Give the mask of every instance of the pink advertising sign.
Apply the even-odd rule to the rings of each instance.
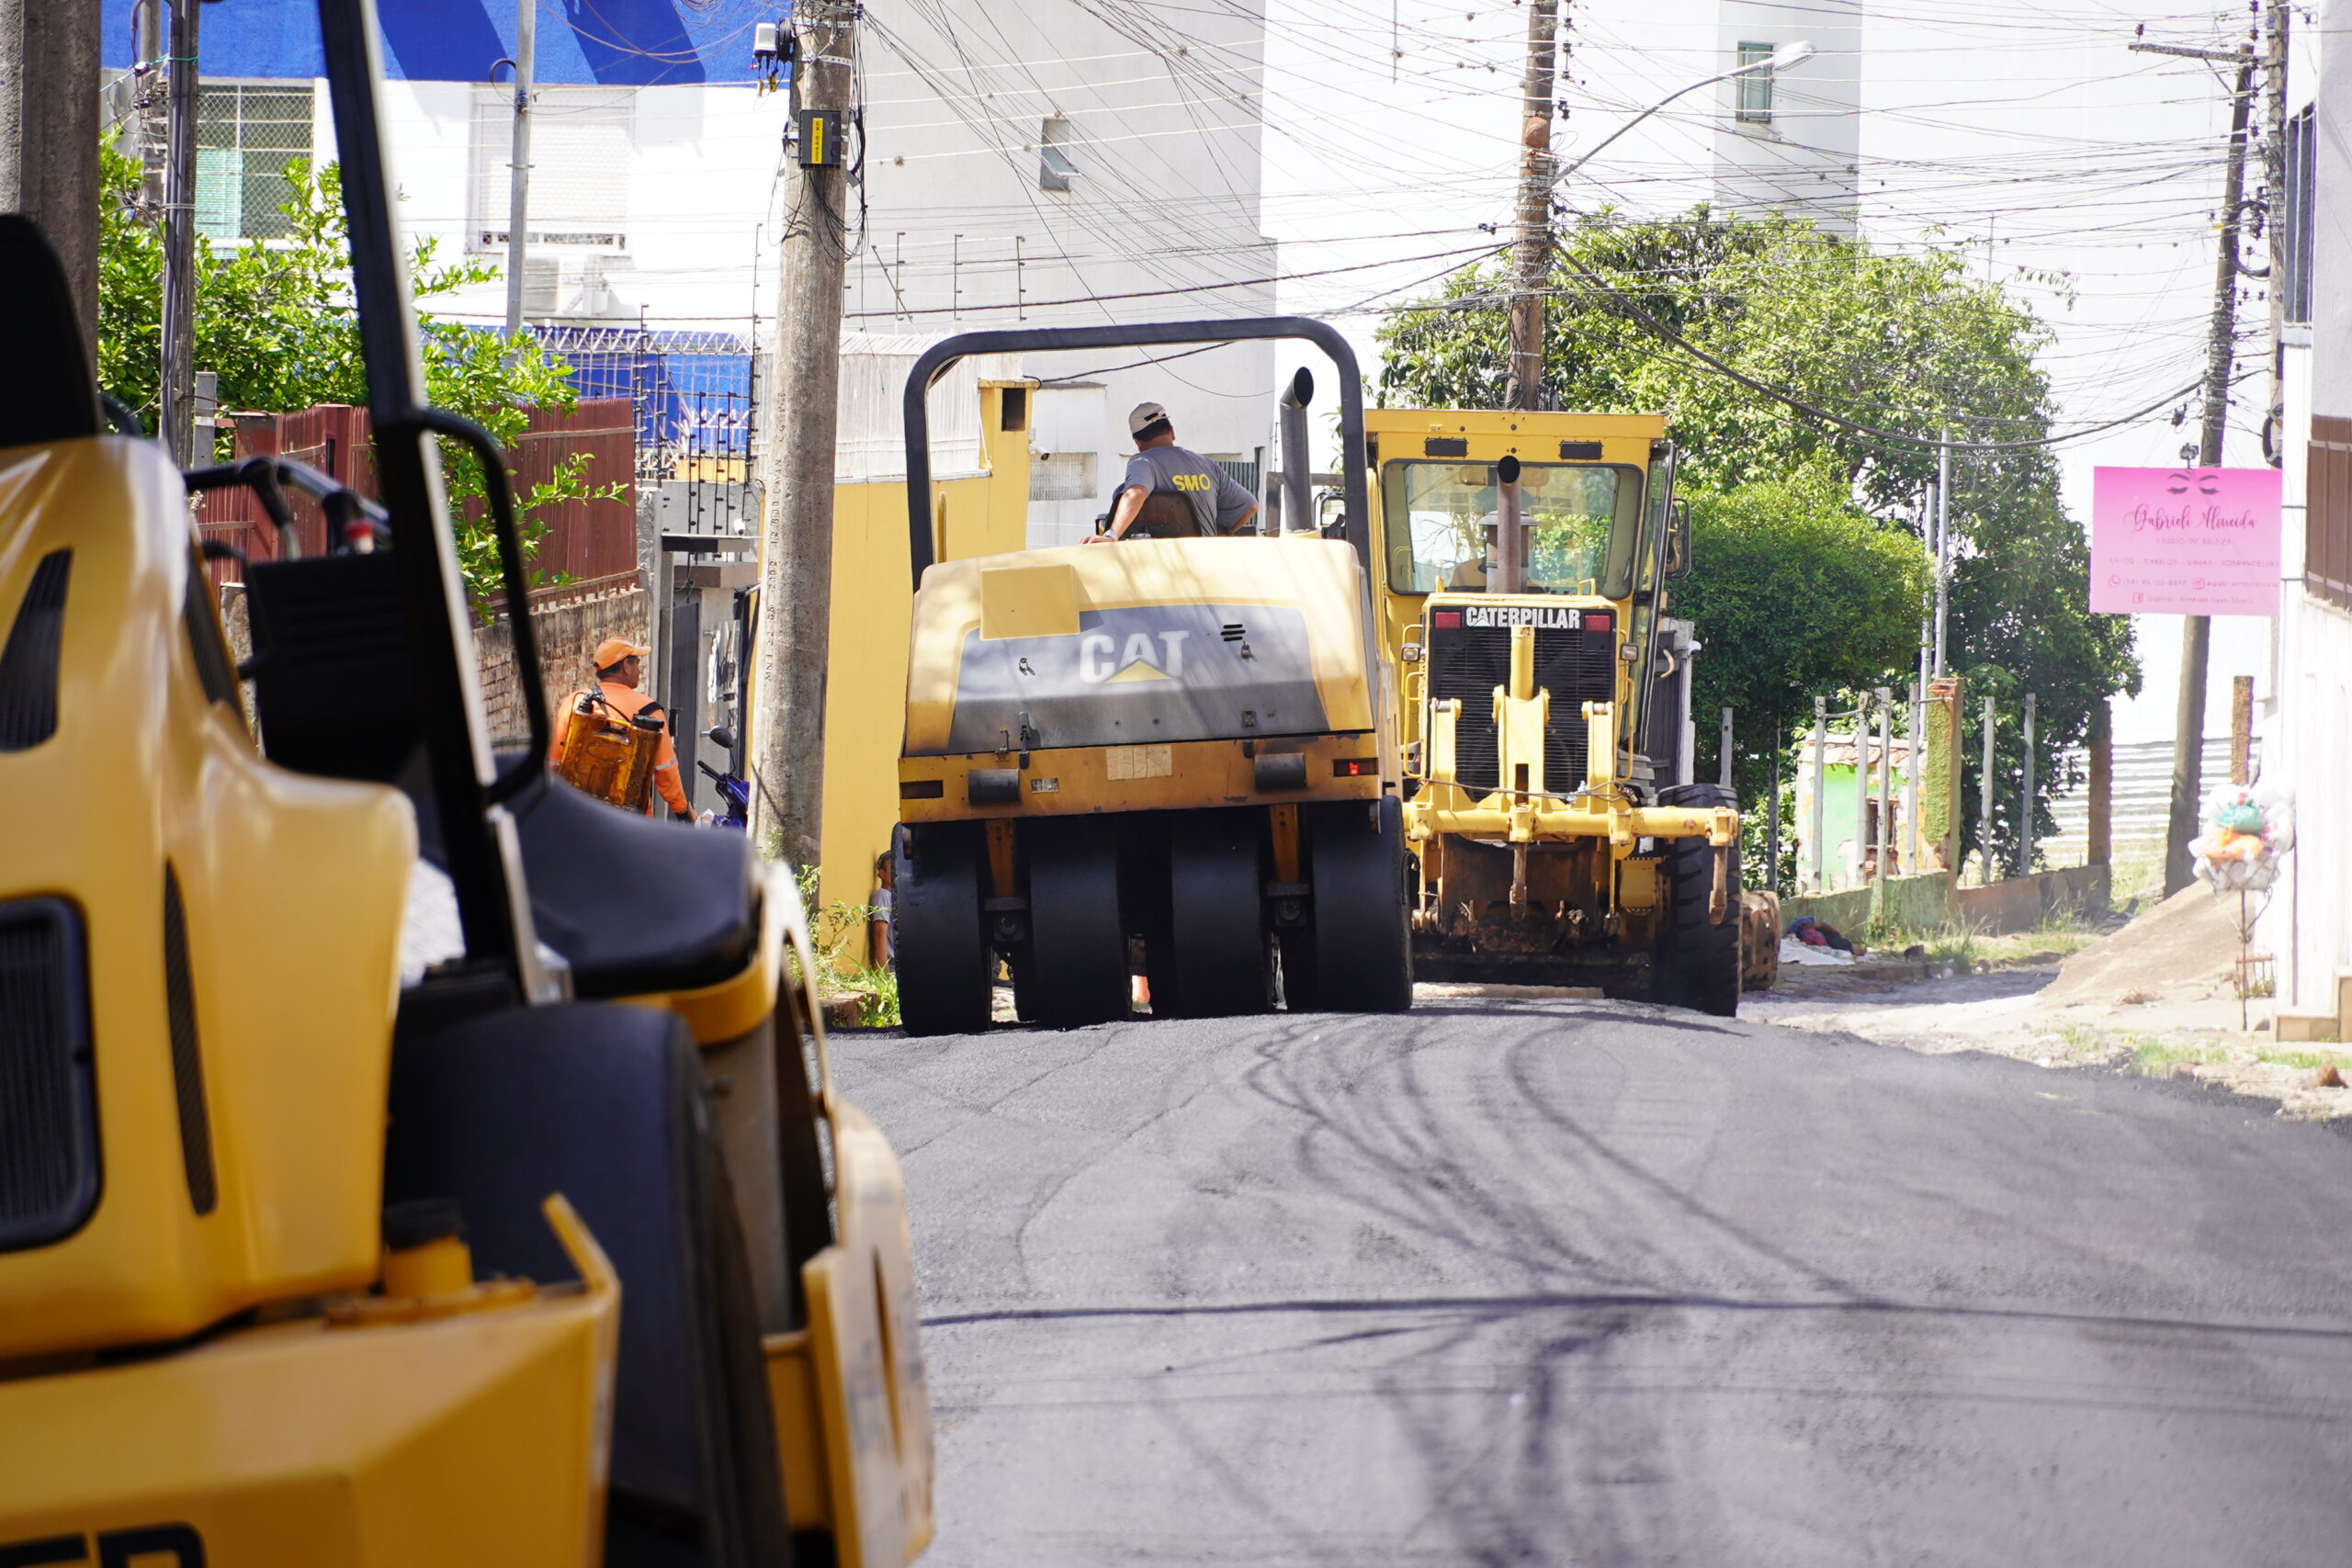
[[[2281,476],[2275,468],[2154,468],[2098,467],[2095,471],[2088,608],[2094,613],[2277,615],[2279,589]]]

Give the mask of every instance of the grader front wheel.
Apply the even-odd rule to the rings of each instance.
[[[1657,956],[1657,1000],[1720,1017],[1736,1016],[1742,984],[1740,942],[1741,924],[1740,861],[1736,842],[1721,858],[1702,836],[1671,840],[1666,859],[1672,889],[1668,922]],[[1736,804],[1731,793],[1718,785],[1694,784],[1660,790],[1659,805],[1709,810]],[[1724,877],[1724,897],[1717,919],[1714,897],[1718,864]]]

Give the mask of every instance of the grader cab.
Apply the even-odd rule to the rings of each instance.
[[[1688,626],[1669,617],[1668,581],[1690,568],[1686,525],[1672,502],[1673,453],[1656,417],[1385,410],[1373,416],[1388,625],[1406,671],[1400,719],[1408,742],[1406,830],[1419,864],[1412,930],[1421,978],[1600,986],[1611,995],[1732,1014],[1741,991],[1739,818],[1727,791],[1690,779]]]

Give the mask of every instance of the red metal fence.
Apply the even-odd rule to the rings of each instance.
[[[529,410],[529,423],[509,449],[518,500],[552,477],[559,464],[575,454],[585,458],[580,479],[592,491],[619,486],[619,498],[561,502],[534,514],[546,527],[535,559],[540,581],[600,578],[634,570],[638,565],[634,477],[635,438],[631,404],[628,399],[583,400],[570,412],[549,408]],[[235,456],[275,455],[309,464],[370,499],[377,493],[369,418],[365,408],[330,404],[288,414],[235,414]],[[277,554],[276,532],[250,491],[235,489],[209,491],[198,498],[198,517],[202,536],[263,559]],[[288,491],[303,552],[317,555],[327,548],[323,516],[309,499]],[[235,581],[234,562],[217,562],[216,578]]]

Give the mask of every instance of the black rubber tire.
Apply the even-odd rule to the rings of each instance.
[[[958,822],[901,827],[894,843],[892,941],[902,1026],[909,1034],[923,1036],[982,1032],[989,1026],[991,1013],[991,968],[981,911],[982,832],[979,824]]]
[[[1121,901],[1117,832],[1108,820],[1079,818],[1024,824],[1028,853],[1031,941],[1026,960],[1017,969],[1020,1013],[1049,1028],[1072,1028],[1127,1018],[1132,1010],[1127,931]]]
[[[1400,1012],[1410,1009],[1413,985],[1409,935],[1409,861],[1397,799],[1385,795],[1376,802],[1320,804],[1303,807],[1301,826],[1313,892],[1308,930],[1283,933],[1282,941],[1284,1002],[1291,1011]]]
[[[1714,852],[1703,837],[1668,840],[1665,859],[1671,889],[1667,925],[1656,957],[1657,1001],[1719,1017],[1736,1017],[1741,992],[1740,929],[1740,855],[1736,842],[1731,847],[1725,866],[1729,880],[1722,923],[1710,923],[1709,908],[1714,886]],[[1716,784],[1694,784],[1660,789],[1657,805],[1707,809],[1736,806],[1734,794]]]
[[[1260,813],[1246,807],[1184,814],[1172,822],[1167,839],[1170,914],[1167,958],[1152,962],[1154,1016],[1214,1017],[1263,1013],[1272,1006],[1270,955],[1263,930],[1260,851]]]

